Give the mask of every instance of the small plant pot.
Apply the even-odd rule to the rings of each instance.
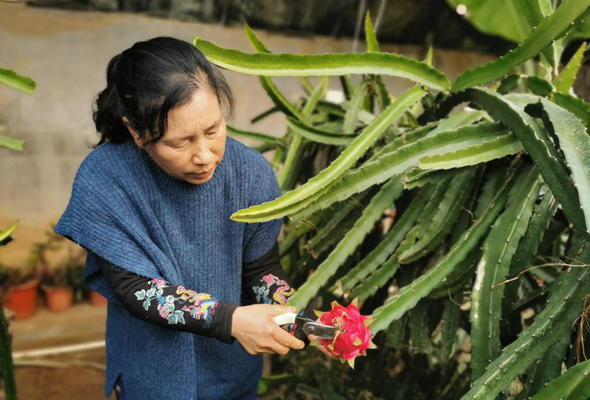
[[[20,320],[28,318],[34,315],[37,312],[39,279],[35,279],[23,284],[11,287],[6,300],[5,301],[5,308],[12,310],[15,314],[15,320]]]
[[[94,306],[106,306],[108,303],[108,299],[101,295],[97,292],[93,290],[90,290],[89,295],[90,303]]]
[[[73,291],[71,287],[53,287],[43,286],[47,308],[51,311],[56,312],[61,312],[69,310],[72,306],[73,302]]]

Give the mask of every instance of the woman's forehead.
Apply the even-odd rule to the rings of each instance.
[[[216,96],[211,94],[209,90],[196,90],[189,103],[170,111],[168,115],[168,129],[174,131],[185,131],[202,130],[210,128],[219,123],[222,118],[221,110]]]

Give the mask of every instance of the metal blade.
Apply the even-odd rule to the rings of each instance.
[[[333,339],[336,332],[337,328],[318,323],[314,322],[306,322],[302,328],[304,332],[308,335],[314,335],[320,338],[325,339]]]

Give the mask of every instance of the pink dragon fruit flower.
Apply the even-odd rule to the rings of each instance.
[[[322,345],[331,353],[339,357],[342,363],[347,362],[354,369],[354,359],[360,355],[366,356],[366,349],[374,349],[378,347],[371,340],[373,335],[368,326],[377,319],[369,316],[361,315],[358,308],[358,298],[356,298],[346,308],[335,301],[332,302],[330,311],[326,312],[321,312],[315,311],[320,318],[320,322],[327,325],[334,326],[339,329],[333,339],[319,339],[314,345]]]

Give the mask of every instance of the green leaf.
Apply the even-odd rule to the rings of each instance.
[[[427,230],[429,221],[432,220],[445,193],[444,192],[448,183],[449,179],[445,179],[436,183],[435,191],[428,198],[428,202],[422,211],[416,223],[407,234],[402,242],[391,257],[376,271],[350,292],[350,297],[359,297],[362,301],[374,294],[377,290],[385,285],[394,275],[400,266],[399,255],[411,247],[420,236]]]
[[[555,93],[553,97],[554,102],[561,107],[569,111],[577,116],[581,120],[584,125],[588,127],[590,124],[590,104],[568,94]]]
[[[445,181],[445,192],[443,198],[437,201],[434,214],[426,221],[420,223],[425,225],[425,228],[417,241],[399,253],[399,259],[401,264],[407,264],[415,261],[423,257],[430,252],[443,241],[455,222],[458,215],[466,201],[470,193],[473,186],[473,179],[476,171],[474,167],[469,169],[465,169]]]
[[[289,101],[278,89],[271,79],[267,77],[261,76],[260,81],[261,85],[267,94],[279,110],[289,116],[292,116],[300,120],[304,120],[304,118],[299,110],[292,105]]]
[[[302,111],[303,117],[308,121],[313,112],[316,108],[319,101],[325,96],[330,78],[324,77],[321,78],[319,83],[312,91],[309,97],[306,102],[304,107]]]
[[[275,137],[262,133],[242,130],[227,124],[227,132],[231,135],[233,135],[250,139],[262,141],[262,142],[272,144],[278,145],[283,147],[287,147],[283,139]]]
[[[313,258],[318,259],[326,251],[334,248],[339,242],[353,227],[362,214],[363,210],[375,193],[375,191],[370,189],[356,197],[360,197],[364,194],[370,194],[368,199],[362,198],[361,202],[357,203],[350,201],[343,202],[335,206],[333,217],[329,219],[305,245],[305,250],[310,253]]]
[[[534,363],[527,374],[527,378],[522,391],[518,396],[516,400],[526,400],[538,393],[553,380],[561,375],[561,370],[564,358],[565,358],[571,342],[571,328],[558,342],[549,348],[543,357],[540,362]]]
[[[430,156],[426,156],[420,159],[419,168],[430,170],[448,169],[474,165],[490,161],[499,158],[518,153],[523,149],[521,144],[513,133],[508,133],[497,138],[480,144],[453,152]]]
[[[261,42],[253,31],[247,23],[244,23],[244,27],[249,40],[252,46],[257,52],[264,53],[271,53],[262,42]]]
[[[572,41],[582,39],[590,39],[590,13],[586,12],[582,19],[580,17],[578,22],[571,30],[566,37],[566,41]]]
[[[460,238],[451,248],[445,256],[432,267],[410,284],[402,288],[399,293],[386,301],[384,305],[374,310],[372,316],[378,320],[371,327],[371,331],[375,333],[388,327],[390,323],[399,318],[407,311],[415,306],[419,300],[425,297],[452,272],[455,266],[460,263],[477,244],[483,235],[487,232],[508,199],[508,193],[516,178],[521,175],[520,168],[517,168],[504,183],[503,187],[496,194],[493,201],[480,218],[468,229],[462,234]]]
[[[430,301],[429,299],[423,299],[416,304],[416,305],[410,312],[409,323],[410,333],[410,337],[412,345],[412,353],[430,353],[432,350],[432,344],[430,338],[429,319],[430,315],[429,311]]]
[[[251,123],[253,124],[258,122],[277,112],[281,111],[280,110],[277,106],[273,106],[273,107],[266,111],[265,111],[251,119]]]
[[[19,151],[23,151],[25,142],[20,140],[14,139],[4,136],[0,136],[0,147],[3,147]]]
[[[505,285],[496,286],[505,280],[508,274],[512,259],[517,249],[519,241],[525,234],[540,187],[540,178],[538,170],[531,164],[520,179],[519,184],[514,186],[510,194],[510,203],[506,209],[495,222],[483,245],[483,252],[477,267],[476,276],[472,292],[471,323],[471,332],[472,354],[471,364],[473,381],[483,374],[488,364],[499,355],[500,335],[500,324],[504,291]]]
[[[0,68],[0,83],[4,84],[8,86],[31,95],[35,91],[36,84],[33,80],[27,77],[22,76],[11,70]]]
[[[516,135],[526,151],[531,157],[555,196],[562,206],[567,218],[582,232],[586,232],[585,218],[578,199],[578,193],[566,170],[563,166],[563,162],[547,135],[535,121],[519,107],[504,97],[488,89],[482,88],[466,90],[466,97],[480,106],[495,119],[503,123]],[[573,4],[569,0],[564,5]]]
[[[471,125],[475,122],[485,118],[485,113],[478,110],[474,110],[469,108],[465,108],[452,114],[446,118],[440,121],[438,125],[430,134],[433,134],[444,131],[457,129]]]
[[[359,112],[361,109],[362,103],[367,93],[367,87],[365,83],[361,82],[355,91],[348,105],[345,116],[343,126],[343,132],[355,132],[358,120]]]
[[[500,85],[497,90],[497,92],[504,95],[510,92],[518,87],[520,83],[521,79],[521,75],[519,74],[514,74],[508,76],[501,81]]]
[[[16,228],[19,222],[20,221],[17,221],[7,229],[3,231],[0,231],[0,246],[6,244],[9,240],[9,239]]]
[[[396,76],[409,79],[437,90],[447,90],[451,87],[448,79],[444,74],[422,62],[395,54],[370,52],[366,53],[340,53],[316,55],[272,54],[267,53],[251,54],[244,53],[236,50],[224,49],[210,42],[195,37],[194,44],[213,64],[226,69],[247,74],[269,76],[334,76],[352,74],[371,74]]]
[[[519,243],[519,246],[513,259],[509,274],[511,279],[516,278],[523,271],[529,268],[537,254],[538,249],[551,220],[557,211],[558,204],[555,198],[551,192],[547,191],[540,203],[536,208],[534,212],[524,237]],[[503,308],[507,313],[512,312],[513,306],[518,296],[518,291],[521,280],[507,283],[505,290],[505,296]]]
[[[443,312],[441,320],[441,358],[445,361],[450,360],[454,352],[455,337],[459,324],[462,310],[460,309],[463,298],[463,292],[458,292],[451,297],[445,300]]]
[[[432,66],[433,64],[433,47],[431,46],[430,45],[426,56],[424,61],[427,65]]]
[[[261,76],[260,81],[261,85],[278,109],[288,115],[295,117],[300,120],[304,120],[304,118],[297,108],[286,99],[269,77]],[[271,53],[258,38],[247,23],[244,26],[249,40],[255,51],[262,53]]]
[[[281,191],[284,192],[291,189],[294,185],[301,165],[301,159],[302,159],[307,141],[302,135],[295,134],[291,142],[289,143],[287,156],[280,172],[277,178]]]
[[[324,208],[335,202],[340,201],[373,185],[378,184],[396,175],[402,174],[409,168],[418,164],[419,160],[423,157],[430,154],[441,154],[473,146],[490,140],[507,133],[506,128],[501,124],[487,122],[471,126],[467,126],[454,130],[431,133],[424,137],[406,145],[400,147],[393,151],[381,154],[375,159],[370,160],[358,168],[346,172],[336,184],[332,187],[309,208],[315,210]]]
[[[572,173],[572,177],[578,196],[585,218],[586,228],[590,230],[590,137],[581,121],[573,114],[543,98],[541,102],[545,111],[550,119],[556,134],[559,139],[559,143],[565,157],[568,166]]]
[[[450,6],[456,9],[459,5],[463,5],[467,7],[467,12],[466,16],[472,24],[476,26],[479,30],[487,34],[498,36],[517,43],[522,43],[528,35],[532,26],[527,19],[525,11],[529,8],[525,0],[447,0]]]
[[[260,222],[278,218],[294,212],[304,207],[312,201],[315,194],[321,195],[330,189],[328,185],[332,183],[354,164],[389,126],[395,120],[410,106],[424,96],[426,92],[417,86],[408,91],[388,108],[351,143],[332,164],[304,184],[273,201],[251,207],[232,214],[231,219],[240,222]]]
[[[429,185],[420,190],[418,195],[414,198],[409,206],[398,221],[395,222],[391,229],[374,250],[369,254],[356,266],[337,282],[335,286],[329,289],[331,291],[337,291],[344,292],[351,289],[386,261],[386,260],[396,248],[403,239],[414,224],[434,191],[436,185]]]
[[[583,59],[584,53],[586,49],[587,43],[583,43],[575,54],[564,69],[560,73],[559,75],[555,77],[552,83],[555,87],[557,92],[564,94],[568,94],[568,93],[573,86],[575,82],[575,78],[579,71]]]
[[[590,5],[590,0],[566,0],[559,6],[555,12],[541,21],[534,31],[532,31],[521,45],[504,56],[487,64],[465,72],[453,84],[452,91],[456,92],[464,89],[491,82],[507,74],[516,66],[534,57],[561,35],[569,29],[572,22],[588,9]],[[494,12],[495,15],[499,14]]]
[[[376,221],[380,219],[385,209],[391,206],[392,202],[399,197],[403,191],[403,185],[398,179],[392,179],[381,187],[378,193],[373,197],[352,229],[348,231],[344,237],[326,259],[315,271],[288,301],[286,305],[294,306],[298,309],[303,309],[317,293],[319,289],[325,285],[329,278],[335,274],[337,270],[355,250],[369,232],[373,227]]]
[[[289,146],[287,157],[284,163],[283,168],[278,176],[278,180],[281,190],[284,191],[291,189],[295,185],[298,173],[301,167],[301,162],[308,140],[295,132],[294,137]],[[305,105],[299,118],[302,121],[309,121],[312,114],[320,98],[324,96],[328,83],[328,79],[323,78],[317,86],[312,92]]]
[[[325,222],[317,229],[317,233],[304,245],[307,251],[321,244],[321,242],[330,241],[330,236],[336,236],[331,233],[342,225],[348,225],[347,220],[354,219],[353,224],[362,213],[362,209],[366,206],[367,202],[366,200],[367,196],[371,197],[375,193],[370,189],[358,194],[354,197],[352,197],[346,201],[336,204],[331,210],[327,216]],[[360,213],[356,215],[358,210]],[[345,231],[342,236],[347,232]],[[354,216],[350,214],[356,214]]]
[[[380,47],[375,34],[373,26],[371,20],[369,11],[367,11],[365,19],[365,35],[367,43],[367,51],[374,52],[380,52]]]
[[[327,131],[323,131],[313,127],[311,127],[291,117],[287,117],[287,124],[290,129],[297,134],[302,136],[310,140],[320,143],[336,145],[349,145],[356,137],[346,134],[339,134]]]
[[[552,84],[546,80],[542,78],[534,76],[530,76],[526,78],[526,82],[527,86],[531,91],[533,93],[540,96],[547,96],[555,90]]]
[[[465,168],[459,168],[447,170],[425,170],[415,167],[406,172],[406,173],[402,178],[406,189],[410,190],[417,187],[422,187],[430,183],[438,182],[439,181],[455,175],[461,172]]]
[[[490,364],[483,375],[474,383],[468,392],[460,400],[494,400],[498,394],[506,388],[513,379],[525,372],[528,366],[541,358],[548,348],[558,342],[570,328],[582,311],[582,300],[590,291],[590,269],[577,267],[570,270],[566,273],[561,274],[561,284],[553,286],[556,290],[549,300],[542,312],[537,315],[532,325],[527,329],[521,332],[517,339],[503,349],[502,354]],[[575,265],[581,265],[590,263],[590,243],[578,235],[574,235],[574,243],[567,255],[569,261]]]
[[[590,398],[590,359],[570,368],[562,375],[552,381],[540,392],[530,400],[585,400]]]

